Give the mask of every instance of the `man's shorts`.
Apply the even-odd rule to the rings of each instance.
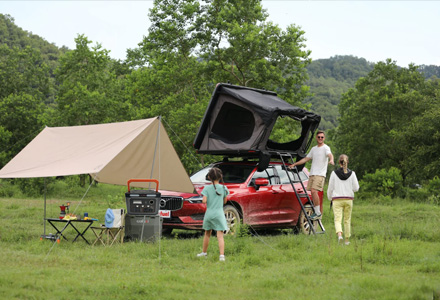
[[[308,185],[307,186],[307,190],[311,191],[313,189],[320,191],[324,191],[323,190],[325,182],[325,178],[326,177],[322,176],[313,175],[309,177]]]

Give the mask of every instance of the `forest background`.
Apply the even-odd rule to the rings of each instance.
[[[109,52],[83,35],[76,36],[76,49],[60,48],[38,36],[15,25],[13,15],[0,15],[0,168],[10,160],[46,126],[70,126],[123,121],[161,116],[173,144],[189,174],[200,168],[202,163],[191,146],[199,125],[216,84],[222,82],[275,91],[285,101],[315,112],[323,116],[320,128],[327,131],[329,143],[336,155],[346,153],[350,158],[352,167],[363,181],[363,192],[388,197],[401,196],[439,203],[440,180],[437,175],[440,164],[440,66],[428,65],[400,67],[390,58],[378,63],[372,63],[354,56],[339,56],[312,61],[302,29],[292,24],[283,30],[277,25],[267,21],[267,14],[259,1],[238,1],[233,5],[228,1],[171,1],[156,1],[148,16],[152,24],[137,48],[127,50],[127,57],[124,61],[110,58]],[[1,196],[13,196],[19,186],[23,193],[41,195],[42,179],[16,179],[2,182]],[[270,138],[281,142],[291,139],[295,130],[281,120]],[[204,164],[219,158],[203,157]],[[84,185],[84,175],[80,182]]]

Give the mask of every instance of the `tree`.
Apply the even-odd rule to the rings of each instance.
[[[8,148],[10,144],[10,140],[13,134],[2,126],[0,126],[0,144],[3,150],[3,151],[0,152],[0,166],[3,167],[10,159],[9,153],[9,149]]]
[[[258,0],[209,0],[203,1],[155,0],[154,7],[150,11],[151,28],[138,49],[128,50],[128,63],[137,69],[128,77],[127,96],[138,117],[164,116],[179,136],[184,136],[183,142],[187,145],[191,145],[213,90],[218,82],[225,82],[277,91],[283,99],[295,105],[301,105],[301,101],[308,95],[308,88],[303,84],[307,79],[306,67],[310,62],[310,51],[304,49],[304,32],[292,24],[284,31],[270,22],[266,22],[267,14]],[[186,150],[174,144],[182,158]]]
[[[416,181],[425,180],[433,178],[439,174],[440,164],[440,80],[428,81],[425,96],[422,102],[424,111],[419,115],[413,118],[405,131],[399,133],[398,138],[407,141],[409,146],[408,153],[410,154],[408,158],[408,165],[413,171],[412,176]]]
[[[16,47],[10,48],[5,45],[0,45],[0,134],[0,138],[2,151],[0,165],[2,166],[8,162],[13,157],[42,129],[43,123],[44,101],[51,95],[49,81],[49,70],[47,66],[41,58],[39,51],[28,47],[21,49]]]
[[[361,78],[353,88],[343,95],[339,108],[341,116],[336,134],[336,147],[350,156],[351,164],[361,176],[366,173],[372,173],[377,169],[388,169],[394,166],[400,170],[404,180],[414,170],[408,163],[413,153],[408,152],[411,146],[406,139],[401,138],[403,132],[413,125],[414,119],[424,114],[426,100],[429,95],[423,75],[419,73],[416,66],[410,64],[408,68],[399,68],[396,63],[389,60],[377,63],[372,71],[365,78]]]
[[[43,126],[43,122],[42,117],[44,109],[44,105],[42,101],[29,94],[23,93],[18,94],[11,94],[7,97],[0,100],[0,125],[0,140],[6,144],[2,144],[2,157],[1,166],[3,166],[28,144],[41,130]]]
[[[39,53],[39,58],[45,67],[40,69],[46,71],[48,67],[49,71],[49,75],[46,74],[40,78],[49,82],[51,90],[49,94],[46,95],[45,104],[54,103],[54,96],[56,87],[54,83],[54,77],[53,73],[58,65],[58,60],[61,54],[66,52],[68,49],[64,46],[59,48],[54,44],[47,41],[41,37],[24,30],[14,24],[14,18],[9,15],[0,14],[0,45],[5,46],[10,49],[14,49],[21,52],[28,51],[27,48]],[[26,68],[37,67],[41,67],[41,63],[37,64],[29,64]]]
[[[129,105],[126,105],[123,95],[124,83],[124,75],[117,77],[115,71],[119,69],[119,75],[123,74],[123,68],[118,68],[113,65],[119,62],[112,61],[108,54],[109,50],[101,49],[100,43],[90,49],[88,45],[91,43],[85,36],[80,35],[75,39],[76,45],[76,49],[68,52],[60,58],[60,64],[55,73],[56,79],[59,83],[59,92],[56,98],[56,108],[53,112],[53,119],[55,124],[72,126],[105,123],[126,120],[129,114]],[[85,175],[80,175],[80,185],[85,186]]]
[[[158,116],[162,116],[167,131],[180,158],[190,173],[200,167],[199,163],[194,158],[194,152],[188,151],[191,147],[196,132],[206,107],[206,100],[211,95],[214,84],[210,88],[202,85],[201,77],[198,79],[196,75],[197,69],[193,69],[192,75],[189,69],[182,68],[183,62],[180,64],[165,64],[161,67],[157,69],[153,68],[141,68],[132,72],[127,78],[126,92],[132,106],[134,119],[146,118]],[[181,76],[186,73],[188,76]]]
[[[140,62],[152,65],[158,56],[164,57],[177,56],[183,59],[196,58],[199,63],[206,63],[204,71],[213,82],[229,82],[240,85],[275,90],[284,96],[285,100],[292,103],[299,103],[307,94],[308,89],[303,85],[307,77],[305,67],[312,61],[309,57],[311,51],[305,50],[305,41],[304,32],[298,27],[291,25],[284,31],[271,22],[266,22],[267,14],[259,0],[246,1],[242,0],[185,1],[173,0],[161,1],[156,0],[154,8],[150,12],[151,25],[148,35],[141,44],[141,48],[131,52],[130,58],[135,62]]]
[[[308,79],[305,67],[311,62],[310,51],[305,50],[305,43],[304,31],[293,25],[288,26],[284,32],[277,25],[266,21],[268,14],[262,7],[261,1],[255,0],[248,1],[238,0],[232,1],[224,0],[212,1],[206,8],[206,26],[201,34],[203,43],[201,47],[201,56],[209,62],[208,66],[215,70],[219,77],[239,85],[256,87],[277,91],[287,101],[293,104],[300,104],[302,100],[307,94],[308,88],[304,86],[304,82]]]
[[[28,47],[21,49],[16,47],[10,48],[4,44],[0,46],[0,99],[7,97],[12,94],[26,93],[32,95],[36,98],[43,101],[50,95],[49,75],[49,69],[45,62],[42,60],[39,50]]]
[[[123,89],[123,83],[116,76],[112,64],[114,63],[108,55],[109,50],[101,49],[100,43],[90,49],[88,44],[92,43],[85,36],[80,35],[75,39],[76,45],[76,49],[68,52],[60,58],[60,64],[55,73],[57,82],[60,84],[59,91],[56,99],[57,109],[55,118],[58,125],[81,125],[103,123],[124,120],[128,112],[128,109],[124,102],[122,91]]]

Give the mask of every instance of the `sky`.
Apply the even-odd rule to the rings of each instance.
[[[305,31],[306,48],[312,52],[312,59],[329,58],[336,55],[352,55],[373,62],[384,61],[389,57],[400,66],[407,67],[409,63],[440,66],[440,1],[355,1],[351,0],[335,1],[263,0],[262,4],[269,14],[269,20],[283,28],[293,24]],[[78,34],[83,34],[95,44],[99,43],[109,51],[112,58],[125,60],[127,49],[136,48],[148,31],[149,24],[148,13],[153,6],[153,1],[86,1],[63,0],[41,1],[0,0],[0,13],[11,15],[15,20],[15,24],[25,30],[31,32],[60,47],[64,45],[71,49],[75,48],[75,39]]]

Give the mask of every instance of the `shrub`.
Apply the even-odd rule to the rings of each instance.
[[[14,184],[16,184],[19,188],[23,195],[30,197],[34,197],[37,198],[43,196],[45,192],[50,193],[52,187],[51,182],[55,179],[51,178],[16,178],[18,179],[14,179]]]
[[[412,202],[423,203],[428,203],[438,205],[440,204],[440,178],[436,176],[425,184],[422,185],[418,184],[414,184],[410,186],[402,186],[400,184],[395,184],[391,194],[389,189],[381,187],[375,187],[374,184],[378,184],[377,181],[372,184],[370,177],[371,178],[378,173],[373,174],[368,174],[360,183],[362,190],[359,195],[360,198],[367,199],[373,199],[370,201],[386,204],[390,202],[386,198],[396,198],[407,199]],[[384,186],[388,187],[392,186],[388,178]],[[365,178],[366,178],[370,179],[368,182]]]
[[[428,202],[434,204],[439,205],[440,203],[440,178],[437,176],[436,175],[433,179],[429,180],[429,181],[427,185],[427,190],[429,191],[429,195]]]
[[[0,197],[8,198],[17,197],[21,194],[21,193],[18,187],[12,184],[11,184],[10,180],[3,180],[1,181],[0,182]]]
[[[427,201],[426,200],[430,197],[430,193],[427,188],[416,188],[406,187],[404,190],[404,194],[403,198],[405,198],[413,202],[418,202],[422,203]]]
[[[436,176],[423,185],[417,185],[414,187],[405,187],[401,197],[406,198],[413,202],[427,203],[436,204],[436,205],[440,204],[440,177]]]
[[[360,186],[361,188],[359,194],[360,198],[370,198],[380,196],[397,196],[402,190],[402,181],[403,179],[400,170],[394,167],[389,168],[391,169],[382,169],[376,170],[375,174],[366,174],[360,182]]]
[[[52,196],[59,197],[64,198],[62,197],[69,198],[80,198],[84,193],[87,189],[80,186],[80,180],[78,174],[73,176],[69,176],[63,177],[58,178],[52,183],[50,191]]]
[[[429,180],[427,187],[427,188],[431,193],[433,195],[438,195],[440,192],[440,178],[437,176],[436,175],[433,179]]]

